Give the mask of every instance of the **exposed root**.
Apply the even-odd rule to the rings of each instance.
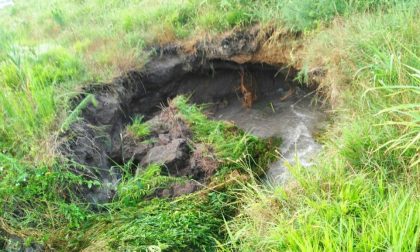
[[[171,202],[172,204],[198,195],[201,196],[207,195],[208,193],[213,192],[219,191],[225,188],[230,185],[237,183],[242,183],[250,179],[250,177],[246,175],[242,174],[235,170],[228,175],[224,181],[218,183],[216,182],[210,184],[206,187],[194,193],[188,194],[183,197],[181,197]]]
[[[294,94],[296,90],[295,88],[290,88],[285,95],[283,95],[280,99],[280,101],[284,101],[286,100],[293,95],[294,95]]]
[[[242,68],[240,71],[240,85],[239,89],[243,96],[243,106],[247,108],[251,108],[253,104],[254,101],[256,101],[257,97],[254,90],[253,89],[253,80],[252,75],[249,75],[247,79],[251,80],[250,81],[250,83],[246,81],[245,80],[245,76],[246,74]]]

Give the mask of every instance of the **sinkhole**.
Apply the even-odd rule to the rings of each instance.
[[[138,164],[148,164],[154,162],[165,163],[167,173],[172,176],[186,176],[205,184],[206,176],[210,176],[215,168],[208,162],[205,169],[197,165],[204,160],[195,160],[185,141],[190,131],[177,120],[167,121],[171,111],[167,106],[169,101],[179,95],[187,95],[191,103],[206,104],[206,114],[212,119],[229,121],[248,132],[262,138],[279,137],[283,140],[279,150],[280,160],[271,164],[267,172],[267,180],[277,183],[283,183],[289,175],[284,165],[285,161],[293,163],[297,156],[303,165],[310,165],[311,159],[320,149],[313,136],[325,120],[325,115],[320,106],[314,103],[314,89],[298,84],[295,80],[297,71],[290,67],[260,63],[248,63],[240,64],[225,58],[207,58],[200,55],[187,55],[171,53],[152,58],[140,71],[131,71],[115,79],[112,83],[89,86],[84,92],[93,94],[92,102],[83,109],[81,119],[72,124],[59,150],[74,164],[71,169],[77,174],[100,180],[103,186],[91,188],[78,188],[88,202],[101,203],[111,200],[115,192],[115,187],[121,177],[121,172],[116,168],[116,164],[123,165],[129,160]],[[132,121],[140,116],[153,124],[154,140],[145,145],[140,145],[125,137],[125,130]],[[197,190],[196,184],[189,184],[160,194],[180,195]],[[83,95],[74,100],[74,106],[91,97],[87,95]]]

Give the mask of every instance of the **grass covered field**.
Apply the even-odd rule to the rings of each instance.
[[[67,250],[172,251],[368,251],[418,251],[420,243],[420,4],[414,0],[229,0],[158,0],[126,0],[18,1],[0,11],[0,249],[12,247],[5,233],[21,237],[27,245],[35,242],[49,249]],[[77,115],[71,100],[88,84],[108,81],[128,70],[141,68],[149,57],[151,46],[173,42],[187,43],[237,29],[249,29],[258,25],[263,29],[276,31],[263,45],[274,51],[286,42],[294,45],[284,64],[298,66],[300,80],[306,85],[312,70],[321,68],[325,74],[317,81],[319,97],[328,101],[331,106],[329,127],[318,137],[324,148],[313,168],[306,169],[298,165],[288,167],[296,180],[283,187],[268,187],[251,178],[222,192],[192,200],[187,197],[174,203],[161,200],[147,201],[142,197],[150,192],[130,190],[134,178],[127,176],[121,187],[128,193],[106,206],[107,211],[98,213],[71,192],[76,184],[96,185],[97,181],[84,179],[70,172],[58,153],[59,135]],[[226,169],[249,171],[250,161],[237,153],[272,153],[270,149],[260,140],[242,132],[232,135],[220,124],[206,119],[197,107],[189,105],[181,96],[175,105],[191,124],[196,138],[215,147],[221,160],[231,160]],[[151,166],[142,177],[153,185],[168,180],[150,181],[158,176],[159,167]],[[139,122],[131,128],[141,135],[148,135],[148,130]],[[294,34],[281,40],[274,34]]]

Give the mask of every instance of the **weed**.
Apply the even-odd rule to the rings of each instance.
[[[82,184],[88,182],[73,174],[64,168],[57,165],[50,167],[43,166],[36,169],[28,167],[12,157],[0,153],[0,162],[1,166],[0,197],[2,199],[0,207],[1,218],[3,225],[7,224],[12,231],[17,234],[21,234],[25,237],[29,234],[36,235],[36,238],[40,239],[44,229],[54,230],[60,228],[64,225],[70,228],[78,228],[83,221],[87,218],[87,208],[77,202],[73,195],[72,188],[78,184]]]
[[[67,131],[69,129],[70,125],[76,122],[79,118],[80,114],[81,114],[83,109],[85,109],[88,105],[93,104],[93,106],[97,106],[97,102],[94,96],[95,95],[90,94],[86,96],[79,104],[69,115],[65,120],[62,125],[60,131],[63,132]]]
[[[134,177],[128,175],[124,176],[124,180],[118,185],[117,193],[119,202],[127,206],[133,206],[141,202],[146,196],[150,196],[157,190],[166,188],[170,185],[176,182],[182,182],[183,180],[179,178],[172,177],[166,176],[161,175],[161,167],[156,164],[151,164],[138,174]]]
[[[219,237],[219,228],[222,224],[220,217],[220,213],[207,202],[197,198],[193,201],[181,201],[176,203],[172,203],[158,199],[146,202],[136,207],[123,209],[117,216],[103,216],[102,220],[100,219],[97,225],[92,227],[93,232],[89,235],[92,248],[104,241],[108,249],[117,250],[147,250],[150,246],[155,246],[163,250],[183,251],[212,250],[215,244],[214,237]]]
[[[146,123],[142,123],[143,118],[141,117],[136,117],[135,119],[134,117],[132,124],[127,127],[127,131],[137,138],[143,138],[147,136],[151,133],[150,128],[150,126]]]

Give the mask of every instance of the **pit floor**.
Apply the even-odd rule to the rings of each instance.
[[[280,159],[269,166],[267,173],[267,181],[272,184],[283,184],[291,176],[285,165],[286,163],[295,164],[297,159],[304,167],[309,167],[314,157],[318,154],[322,147],[315,139],[314,136],[326,123],[326,115],[321,107],[320,103],[316,103],[313,92],[308,92],[296,87],[295,92],[287,98],[283,99],[287,94],[280,88],[267,97],[261,97],[253,104],[252,108],[246,109],[239,98],[231,100],[213,110],[211,115],[216,119],[234,122],[239,127],[250,133],[262,138],[273,137],[280,137],[283,143],[279,147]]]

